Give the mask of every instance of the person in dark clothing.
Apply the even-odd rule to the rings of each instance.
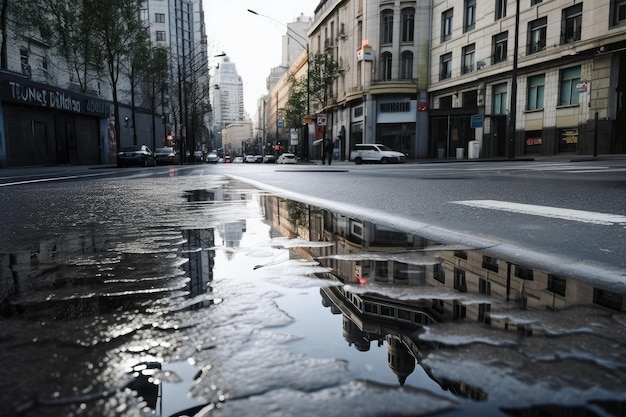
[[[325,164],[327,160],[329,166],[330,165],[331,165],[333,153],[333,146],[334,146],[333,142],[331,138],[326,138],[324,145],[324,149],[323,162],[321,163]]]

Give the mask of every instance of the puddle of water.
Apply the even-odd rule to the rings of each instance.
[[[258,415],[472,415],[519,416],[545,414],[625,415],[626,319],[624,297],[609,284],[581,281],[511,262],[471,247],[447,245],[352,217],[265,194],[220,179],[207,189],[181,188],[159,193],[162,184],[147,184],[142,196],[154,211],[144,210],[152,218],[177,213],[142,232],[105,225],[58,234],[0,254],[1,309],[0,354],[3,359],[0,415],[44,416],[53,415],[113,416],[174,415],[188,409],[188,414],[225,416]]]

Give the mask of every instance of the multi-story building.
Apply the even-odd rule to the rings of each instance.
[[[626,110],[623,99],[626,82],[626,2],[613,0],[575,1],[557,0],[500,0],[488,2],[473,0],[436,1],[433,10],[432,50],[429,87],[430,101],[430,156],[447,157],[468,150],[469,141],[478,141],[482,157],[532,155],[551,155],[565,153],[592,154],[595,148],[598,153],[620,153],[626,151]]]
[[[338,74],[331,88],[330,99],[325,108],[316,109],[318,113],[326,113],[327,123],[325,134],[334,140],[340,159],[348,159],[350,148],[356,143],[382,143],[406,153],[411,158],[427,157],[428,141],[427,96],[431,24],[431,1],[369,0],[321,0],[315,11],[315,17],[309,35],[312,53],[325,53],[331,55],[338,65]]]

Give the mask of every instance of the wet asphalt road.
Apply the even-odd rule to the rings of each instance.
[[[320,272],[315,264],[292,264],[293,254],[277,243],[278,236],[269,227],[254,184],[329,207],[364,218],[407,226],[409,232],[424,231],[428,238],[447,236],[447,244],[494,240],[510,232],[505,251],[549,249],[549,259],[566,266],[560,270],[603,269],[618,273],[624,270],[624,224],[600,225],[568,220],[489,211],[489,222],[473,208],[457,207],[449,201],[485,198],[521,201],[539,205],[558,202],[564,208],[623,215],[624,173],[619,162],[600,172],[597,166],[571,169],[555,162],[532,171],[526,165],[495,168],[489,165],[434,167],[358,167],[337,164],[332,167],[218,166],[163,167],[152,169],[29,170],[3,176],[0,201],[6,223],[0,235],[1,282],[3,294],[1,332],[3,415],[152,415],[154,408],[166,415],[188,408],[198,415],[249,415],[253,410],[267,416],[278,403],[278,415],[347,415],[364,407],[357,415],[418,414],[466,408],[462,415],[503,415],[496,407],[480,407],[442,391],[427,374],[413,375],[405,389],[398,390],[395,376],[377,367],[386,363],[387,350],[379,351],[380,359],[342,358],[341,322],[328,315],[329,323],[313,321],[308,329],[336,325],[336,343],[326,336],[309,340],[320,347],[299,346],[297,340],[309,332],[300,328],[308,319],[304,300],[311,300],[316,315],[320,312],[319,284],[303,278]],[[430,368],[450,377],[445,361],[461,361],[469,374],[487,352],[479,349],[474,357],[430,357]],[[194,396],[165,401],[167,391],[182,387]],[[493,348],[515,342],[501,336],[488,343]],[[608,361],[607,368],[625,363],[619,355]],[[327,356],[311,353],[333,343]],[[519,359],[501,357],[512,370]],[[245,179],[249,185],[233,183],[231,178]],[[515,404],[513,395],[496,394]],[[161,382],[161,391],[152,389],[155,379]],[[598,394],[598,398],[612,398],[609,391]],[[584,246],[573,254],[569,248]],[[580,394],[573,389],[568,399]],[[469,339],[483,338],[478,332]]]

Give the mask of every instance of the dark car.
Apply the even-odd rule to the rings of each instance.
[[[145,145],[140,145],[136,146],[123,147],[120,152],[117,153],[117,167],[130,166],[156,166],[156,161],[153,152]]]
[[[179,161],[178,155],[175,149],[171,147],[165,147],[163,148],[157,148],[154,153],[157,164],[177,164]]]

